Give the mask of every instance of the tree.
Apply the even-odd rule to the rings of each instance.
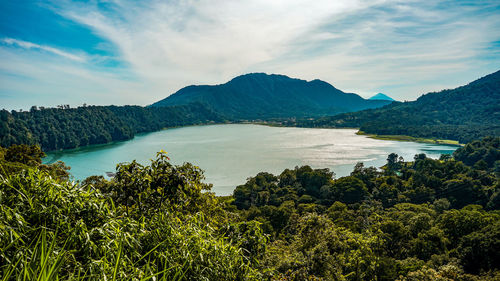
[[[391,173],[400,169],[401,167],[401,163],[398,159],[398,155],[396,153],[392,153],[388,155],[386,169],[389,173]]]
[[[168,209],[182,211],[190,211],[199,210],[202,205],[203,198],[210,195],[209,193],[202,194],[202,191],[209,191],[212,186],[201,182],[204,177],[200,169],[189,163],[179,166],[175,166],[170,163],[167,155],[162,151],[157,154],[157,158],[151,162],[150,166],[143,166],[135,161],[128,164],[118,164],[116,174],[109,186],[104,192],[108,194],[116,203],[121,204],[127,207],[128,212],[135,213],[139,215],[153,213],[157,212],[163,209]]]
[[[343,177],[335,181],[331,187],[333,196],[333,198],[328,198],[334,201],[340,201],[349,204],[359,202],[364,199],[364,197],[368,194],[368,190],[363,182],[359,179],[355,177],[350,176],[346,177]]]

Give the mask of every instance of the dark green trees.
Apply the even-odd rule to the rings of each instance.
[[[272,269],[275,279],[280,280],[373,280],[493,280],[499,276],[498,251],[498,239],[500,215],[498,211],[499,177],[493,168],[484,169],[477,166],[482,156],[466,164],[451,157],[442,157],[438,160],[430,159],[424,154],[416,154],[412,162],[405,162],[395,154],[390,154],[386,165],[381,170],[358,163],[350,176],[334,179],[332,173],[323,169],[313,169],[306,166],[284,171],[278,176],[262,172],[234,190],[233,203],[240,210],[239,214],[246,220],[256,220],[262,223],[262,229],[271,237],[264,258],[265,270]],[[474,142],[483,155],[492,155],[499,150],[492,145],[480,145]],[[487,137],[483,143],[496,143]]]
[[[423,95],[415,101],[400,103],[395,102],[381,108],[341,114],[335,116],[313,119],[309,119],[289,122],[289,126],[314,127],[356,127],[367,134],[388,135],[402,135],[432,139],[445,139],[454,140],[465,143],[488,136],[500,136],[500,89],[500,71],[491,74],[458,88]]]
[[[500,165],[500,137],[486,137],[480,140],[476,140],[466,144],[465,146],[458,149],[453,153],[453,156],[456,160],[461,161],[465,164],[471,166],[475,166],[478,170],[494,169]]]
[[[395,154],[389,157],[389,163],[382,170],[357,164],[350,176],[334,179],[334,174],[327,169],[314,169],[307,166],[288,169],[276,176],[263,171],[236,188],[233,196],[215,197],[210,191],[210,185],[203,183],[203,172],[192,164],[172,165],[164,152],[160,152],[150,165],[141,165],[134,161],[118,165],[115,178],[109,180],[95,176],[78,183],[68,181],[64,165],[40,165],[41,149],[33,146],[22,145],[0,149],[0,271],[7,281],[23,276],[26,280],[37,280],[39,276],[58,276],[59,280],[344,280],[444,280],[491,281],[500,278],[500,214],[498,209],[499,177],[494,169],[476,167],[481,157],[467,163],[446,157],[436,160],[418,154],[411,162],[402,162]],[[481,151],[491,145],[476,145]]]
[[[201,104],[189,104],[191,105],[157,108],[134,106],[87,106],[75,108],[64,107],[60,108],[53,108],[33,109],[28,112],[23,112],[0,110],[0,145],[7,147],[14,144],[37,144],[45,151],[74,148],[94,144],[101,144],[130,139],[137,133],[154,131],[169,127],[173,127],[214,122],[222,122],[223,118]]]
[[[136,213],[141,216],[164,209],[182,212],[193,212],[200,211],[202,202],[210,193],[203,194],[202,191],[209,191],[212,186],[201,182],[204,178],[201,170],[188,162],[181,166],[176,166],[171,164],[165,152],[158,152],[156,161],[152,161],[151,165],[144,166],[134,161],[130,163],[123,163],[118,165],[116,173],[112,181],[107,185],[101,186],[101,191],[119,204],[125,206],[130,215]]]

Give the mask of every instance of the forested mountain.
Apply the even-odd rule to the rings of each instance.
[[[319,80],[308,81],[297,79],[293,79],[283,75],[269,75],[262,73],[253,73],[239,76],[224,84],[211,86],[207,85],[185,87],[168,97],[152,105],[152,107],[157,107],[175,105],[184,105],[193,102],[201,102],[218,112],[230,118],[237,119],[255,119],[278,118],[321,116],[354,111],[386,105],[391,102],[376,100],[366,100],[355,94],[342,92],[326,82]]]
[[[69,181],[64,165],[43,165],[40,158],[44,154],[38,147],[23,145],[0,149],[0,270],[3,280],[222,280],[271,280],[343,280],[348,281],[373,280],[497,281],[500,277],[500,162],[499,137],[475,141],[458,150],[453,156],[444,155],[438,160],[430,159],[421,153],[406,162],[395,154],[390,154],[382,170],[358,163],[349,176],[338,178],[329,169],[315,169],[305,166],[285,170],[277,176],[263,171],[236,188],[232,196],[216,197],[210,191],[211,185],[203,182],[203,172],[193,164],[173,165],[163,151],[147,166],[135,162],[118,164],[115,177],[107,181],[103,176],[88,177],[84,182]]]
[[[30,111],[18,112],[14,111],[10,112],[4,110],[0,111],[0,145],[7,147],[14,144],[38,144],[46,151],[61,149],[67,149],[94,144],[102,144],[117,141],[131,139],[136,133],[156,131],[164,128],[223,121],[224,119],[218,114],[198,103],[188,105],[165,107],[154,107],[148,108],[137,106],[89,106],[74,108],[65,107],[53,108],[39,108],[33,107]]]
[[[413,102],[393,103],[382,108],[366,110],[358,112],[341,114],[336,116],[320,118],[315,120],[304,120],[297,122],[292,122],[288,125],[296,126],[317,127],[360,127],[361,131],[372,134],[385,135],[406,135],[416,137],[447,139],[457,140],[463,143],[486,136],[500,136],[500,70],[461,87],[425,94]]]

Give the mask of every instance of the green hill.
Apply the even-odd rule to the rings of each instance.
[[[500,70],[466,85],[453,89],[425,94],[415,101],[402,103],[396,102],[381,108],[343,114],[311,120],[303,120],[289,125],[309,127],[358,127],[365,133],[381,135],[405,135],[413,137],[456,140],[463,143],[486,136],[500,136]]]
[[[15,111],[0,110],[0,145],[6,147],[16,144],[38,144],[46,151],[64,149],[70,149],[93,144],[103,144],[115,141],[127,140],[133,138],[135,134],[139,133],[156,131],[168,127],[175,127],[216,122],[221,122],[225,120],[218,114],[198,103],[188,105],[156,108],[147,108],[139,106],[89,106],[74,108],[65,107],[53,108],[38,108],[34,107],[29,111],[19,112]]]
[[[224,84],[211,86],[207,85],[185,87],[168,97],[152,105],[152,107],[179,105],[184,105],[194,102],[200,102],[229,118],[236,119],[255,119],[278,118],[323,116],[372,108],[380,107],[389,103],[388,101],[373,100],[366,100],[355,94],[342,92],[326,82],[319,80],[308,81],[292,78],[282,75],[269,75],[262,73],[253,73],[239,76]]]

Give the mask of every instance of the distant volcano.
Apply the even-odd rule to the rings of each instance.
[[[379,93],[369,98],[369,100],[380,100],[395,101],[394,99],[382,93]]]

